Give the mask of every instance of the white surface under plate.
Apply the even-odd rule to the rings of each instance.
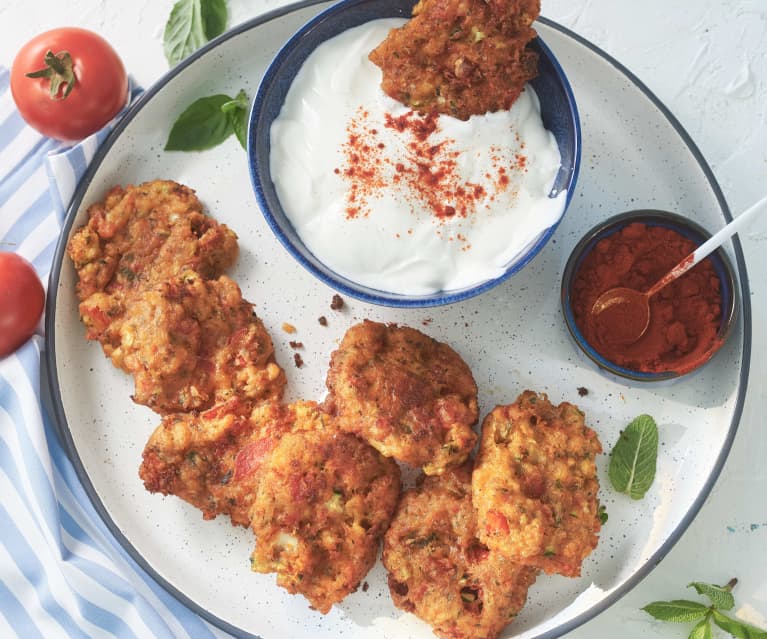
[[[526,608],[504,634],[527,638],[558,636],[605,608],[639,581],[673,545],[696,513],[719,472],[734,435],[742,404],[750,344],[750,316],[741,316],[729,342],[705,369],[668,387],[629,388],[610,381],[579,358],[569,341],[559,306],[560,277],[570,250],[587,229],[611,214],[633,208],[662,208],[686,214],[713,231],[730,215],[710,172],[672,118],[623,70],[585,42],[551,24],[538,24],[539,33],[558,57],[574,89],[583,128],[582,168],[573,203],[551,242],[520,274],[478,298],[440,309],[406,310],[367,306],[349,299],[341,312],[329,309],[333,292],[296,264],[270,232],[252,196],[245,154],[233,136],[221,147],[202,153],[169,153],[162,150],[173,119],[195,98],[221,92],[233,95],[243,87],[252,97],[267,63],[289,35],[327,3],[280,11],[237,28],[161,80],[132,111],[101,150],[77,193],[56,258],[50,292],[47,355],[52,377],[54,403],[62,435],[89,494],[120,542],[166,587],[212,622],[239,636],[392,638],[433,637],[429,626],[392,605],[380,562],[366,578],[367,584],[323,616],[275,585],[274,576],[251,573],[248,560],[254,540],[249,530],[233,528],[226,519],[204,522],[199,511],[177,499],[146,493],[137,473],[145,441],[160,419],[148,409],[131,403],[132,379],[112,367],[96,343],[86,343],[74,293],[75,273],[62,248],[71,232],[84,223],[87,206],[103,197],[110,186],[163,178],[191,185],[214,217],[232,227],[240,237],[241,254],[232,274],[273,335],[278,361],[288,373],[288,399],[321,399],[329,356],[348,326],[364,318],[408,324],[452,345],[471,366],[479,387],[482,417],[496,404],[512,402],[524,388],[546,392],[552,401],[578,403],[608,452],[627,423],[642,412],[653,414],[661,430],[657,480],[644,500],[635,502],[612,491],[607,478],[607,454],[598,457],[602,502],[610,513],[596,551],[584,562],[582,579],[541,575],[530,591]],[[303,368],[294,367],[289,340],[302,341]],[[738,246],[728,245],[743,279],[745,272]],[[280,328],[287,321],[298,329],[290,336]],[[329,320],[325,328],[316,321],[323,315]]]

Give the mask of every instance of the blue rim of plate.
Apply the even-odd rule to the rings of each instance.
[[[514,264],[501,275],[464,288],[411,297],[358,284],[328,268],[323,270],[322,262],[307,248],[299,248],[288,236],[297,234],[288,220],[284,229],[271,207],[279,209],[278,215],[286,217],[276,195],[267,193],[263,182],[271,180],[268,168],[264,176],[258,162],[250,159],[256,152],[256,129],[253,125],[259,105],[264,102],[263,86],[274,79],[294,51],[291,45],[351,5],[361,4],[364,0],[346,0],[331,5],[308,21],[294,33],[277,53],[267,68],[253,101],[248,120],[247,146],[251,182],[259,208],[276,238],[300,265],[332,289],[367,303],[398,308],[421,308],[442,306],[464,301],[490,290],[518,273],[537,256],[551,238],[563,219],[571,202],[576,187],[580,164],[582,143],[580,120],[576,101],[569,81],[556,57],[541,37],[536,37],[532,45],[544,55],[561,84],[572,116],[571,121],[574,134],[572,167],[568,170],[560,169],[554,185],[564,182],[566,192],[564,209],[557,221],[538,235],[512,260]],[[403,0],[403,2],[392,2],[391,15],[381,17],[409,17],[403,7],[415,5],[415,0]]]
[[[66,246],[70,231],[85,194],[102,161],[127,126],[141,110],[168,82],[203,56],[224,42],[251,29],[298,10],[324,3],[328,0],[304,0],[268,12],[241,24],[208,43],[160,78],[134,103],[97,151],[76,190],[62,226],[61,236],[55,251],[48,284],[45,324],[45,359],[55,430],[93,506],[113,536],[131,558],[168,593],[208,622],[233,635],[245,639],[263,639],[234,626],[209,612],[159,575],[122,533],[109,514],[94,488],[80,458],[69,430],[63,406],[56,364],[55,339],[56,300],[62,264],[66,255]],[[752,340],[752,323],[749,285],[743,252],[739,239],[735,235],[732,240],[739,283],[743,326],[743,349],[738,391],[730,426],[718,457],[702,489],[679,524],[660,547],[639,569],[611,594],[581,614],[539,635],[534,639],[556,639],[602,613],[629,592],[653,570],[674,546],[699,512],[720,474],[732,446],[742,413],[748,381]],[[608,54],[581,36],[551,20],[539,16],[538,22],[558,31],[603,59],[634,84],[669,122],[698,164],[715,196],[725,220],[731,222],[732,216],[718,182],[699,149],[679,121],[637,76]]]

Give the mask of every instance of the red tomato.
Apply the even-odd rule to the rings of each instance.
[[[34,269],[29,262],[17,254],[8,252],[0,252],[0,358],[10,354],[31,337],[34,332],[42,313],[44,305],[44,289]]]
[[[22,47],[14,60],[11,71],[11,89],[17,108],[27,123],[46,136],[69,142],[81,140],[102,127],[127,104],[128,82],[126,71],[117,53],[102,37],[90,31],[73,27],[66,27],[52,30],[38,35]],[[45,72],[46,77],[28,77],[29,72],[40,76]],[[72,82],[66,66],[75,77]]]

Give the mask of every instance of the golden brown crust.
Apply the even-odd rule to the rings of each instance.
[[[260,476],[259,469],[264,457],[272,447],[276,438],[294,428],[315,428],[320,415],[314,402],[300,402],[288,406],[269,401],[254,407],[250,404],[234,398],[207,411],[200,413],[181,413],[165,416],[146,444],[139,473],[148,491],[177,496],[201,510],[205,519],[211,519],[221,514],[228,515],[234,525],[249,526],[251,508]]]
[[[88,222],[73,235],[66,248],[78,274],[77,293],[81,302],[98,292],[123,294],[148,282],[160,281],[185,269],[197,270],[204,278],[216,278],[233,264],[238,252],[236,235],[225,225],[219,223],[203,213],[201,204],[192,188],[167,180],[156,180],[136,186],[114,186],[103,201],[91,205],[88,210]]]
[[[479,450],[472,479],[474,503],[478,511],[479,537],[487,546],[504,553],[515,561],[538,567],[548,573],[557,573],[572,577],[580,575],[581,563],[597,544],[600,527],[598,494],[599,486],[594,458],[602,449],[596,433],[585,424],[583,413],[574,405],[566,402],[554,407],[545,395],[525,390],[512,405],[496,407],[484,420]]]
[[[504,627],[513,620],[525,603],[529,586],[534,582],[538,570],[516,564],[497,551],[489,550],[476,538],[477,518],[471,500],[471,462],[450,470],[438,477],[427,477],[421,485],[404,493],[384,540],[383,563],[389,573],[389,586],[395,605],[416,615],[431,625],[437,635],[446,639],[489,639],[497,636]]]
[[[279,439],[264,461],[256,496],[252,509],[252,527],[258,541],[250,561],[254,571],[261,572],[276,572],[278,585],[307,598],[313,608],[323,613],[356,589],[375,561],[381,537],[388,526],[399,496],[400,472],[396,464],[353,435],[336,431],[330,423],[327,428],[287,433]]]
[[[117,367],[134,376],[135,386],[134,401],[149,407],[161,414],[206,409],[237,395],[242,400],[260,401],[281,398],[286,381],[284,371],[276,364],[271,338],[249,302],[244,300],[236,283],[225,275],[213,280],[205,280],[196,271],[184,271],[176,276],[133,292],[127,303],[118,302],[114,296],[97,293],[81,304],[81,318],[90,331],[96,325],[104,352]]]
[[[398,29],[393,29],[383,43],[368,56],[383,72],[382,89],[391,97],[420,112],[438,111],[465,120],[472,115],[509,109],[523,89],[525,84],[537,74],[537,55],[526,46],[537,35],[531,25],[540,12],[540,0],[422,0],[414,7],[412,19]]]
[[[326,403],[327,410],[338,417],[342,429],[359,435],[385,455],[414,466],[422,466],[427,474],[437,474],[466,460],[476,441],[476,435],[472,429],[478,418],[477,387],[469,368],[452,348],[412,328],[366,321],[349,328],[338,348],[332,355],[326,382],[329,393]]]

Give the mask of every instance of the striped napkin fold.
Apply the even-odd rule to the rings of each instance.
[[[38,333],[15,353],[0,360],[0,637],[5,639],[110,638],[221,638],[230,636],[210,625],[161,588],[119,545],[96,513],[57,437],[53,423],[41,404],[41,352],[45,343]],[[46,284],[67,207],[80,177],[121,114],[103,129],[70,148],[39,134],[25,124],[15,107],[9,88],[9,70],[0,67],[0,250],[17,252],[33,264],[42,281]],[[132,89],[131,102],[142,92]]]

